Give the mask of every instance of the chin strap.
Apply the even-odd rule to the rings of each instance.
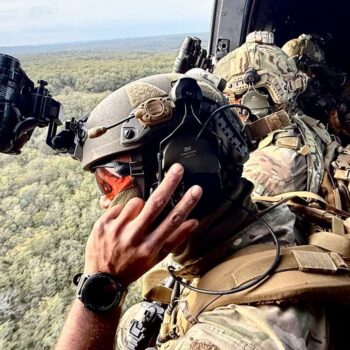
[[[145,178],[142,155],[139,153],[135,153],[137,154],[132,154],[130,157],[131,162],[140,165],[137,170],[139,170],[133,174],[130,174],[133,176],[134,180],[138,186],[141,191],[143,199],[147,198],[146,197]]]

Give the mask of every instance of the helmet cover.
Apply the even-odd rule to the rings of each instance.
[[[297,93],[304,90],[306,86],[308,78],[305,74],[299,71],[293,59],[289,59],[286,53],[273,43],[273,36],[268,32],[254,32],[248,35],[246,43],[241,46],[230,53],[217,63],[214,74],[228,81],[225,91],[228,95],[240,96],[244,94],[253,87],[254,89],[263,88],[267,90],[274,103],[279,104],[286,103],[298,94]],[[252,83],[247,80],[247,76],[252,70],[256,71],[258,78]]]

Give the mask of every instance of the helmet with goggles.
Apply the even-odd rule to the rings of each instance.
[[[211,187],[216,182],[216,189],[230,183],[232,176],[228,176],[227,172],[233,172],[240,176],[243,163],[248,159],[248,149],[239,117],[227,106],[227,100],[205,76],[210,73],[196,77],[193,73],[189,75],[169,74],[161,74],[138,80],[119,89],[103,100],[91,113],[81,126],[89,136],[79,142],[82,149],[82,164],[85,170],[90,170],[100,174],[97,178],[104,180],[99,184],[100,189],[113,195],[113,183],[118,180],[118,186],[127,186],[127,180],[123,184],[121,178],[128,176],[145,178],[151,174],[154,179],[147,179],[143,194],[146,199],[149,194],[152,181],[160,181],[167,170],[173,163],[178,162],[184,165],[186,188],[195,183],[202,184],[205,178]],[[130,154],[130,162],[114,161],[121,155]]]
[[[308,79],[306,75],[298,70],[293,59],[289,59],[285,52],[274,44],[274,40],[273,33],[262,31],[253,32],[248,35],[244,44],[220,60],[215,67],[214,74],[228,81],[225,93],[231,98],[236,100],[243,98],[241,103],[248,106],[250,101],[254,107],[254,101],[250,100],[256,100],[257,106],[264,102],[258,101],[265,91],[271,99],[273,104],[277,105],[284,104],[296,96],[298,92],[304,90]]]
[[[292,58],[298,63],[302,58],[310,60],[310,63],[319,64],[325,62],[325,53],[317,41],[319,41],[322,39],[316,38],[309,34],[302,34],[297,38],[292,39],[283,45],[282,49],[288,56]],[[299,67],[300,69],[303,67]]]

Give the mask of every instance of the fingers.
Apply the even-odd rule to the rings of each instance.
[[[125,223],[133,220],[139,215],[143,208],[145,203],[141,198],[135,197],[128,201],[119,215],[117,223],[118,226],[122,225]]]
[[[159,247],[163,245],[164,241],[168,240],[173,234],[181,236],[181,232],[178,232],[178,230],[186,219],[192,210],[197,204],[201,197],[202,193],[202,188],[196,185],[189,189],[178,204],[176,206],[168,215],[165,219],[150,236],[149,239],[154,245]],[[174,239],[177,240],[176,236]]]
[[[161,260],[163,259],[171,252],[176,248],[192,234],[198,226],[198,220],[193,219],[183,222],[180,226],[180,227],[175,230],[165,242],[160,250],[159,255],[159,259]]]
[[[117,233],[118,229],[126,223],[133,220],[138,216],[144,205],[144,201],[140,198],[133,198],[125,206],[121,205],[117,205],[107,210],[98,220],[95,224],[95,228],[99,228],[99,231],[105,231],[105,225],[110,225],[113,227],[113,231]]]
[[[120,214],[123,209],[123,206],[121,205],[117,205],[109,209],[102,215],[101,216],[99,220],[107,222],[117,218]]]
[[[148,199],[137,220],[140,225],[148,225],[154,221],[156,217],[160,214],[165,207],[169,201],[171,196],[181,181],[184,170],[180,164],[174,164],[170,169],[161,183]]]

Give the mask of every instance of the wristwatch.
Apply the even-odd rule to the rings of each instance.
[[[123,303],[127,290],[113,275],[106,273],[101,273],[99,272],[95,274],[84,274],[80,273],[74,276],[73,282],[77,287],[76,297],[83,303],[86,308],[95,313],[104,313],[118,307]]]

